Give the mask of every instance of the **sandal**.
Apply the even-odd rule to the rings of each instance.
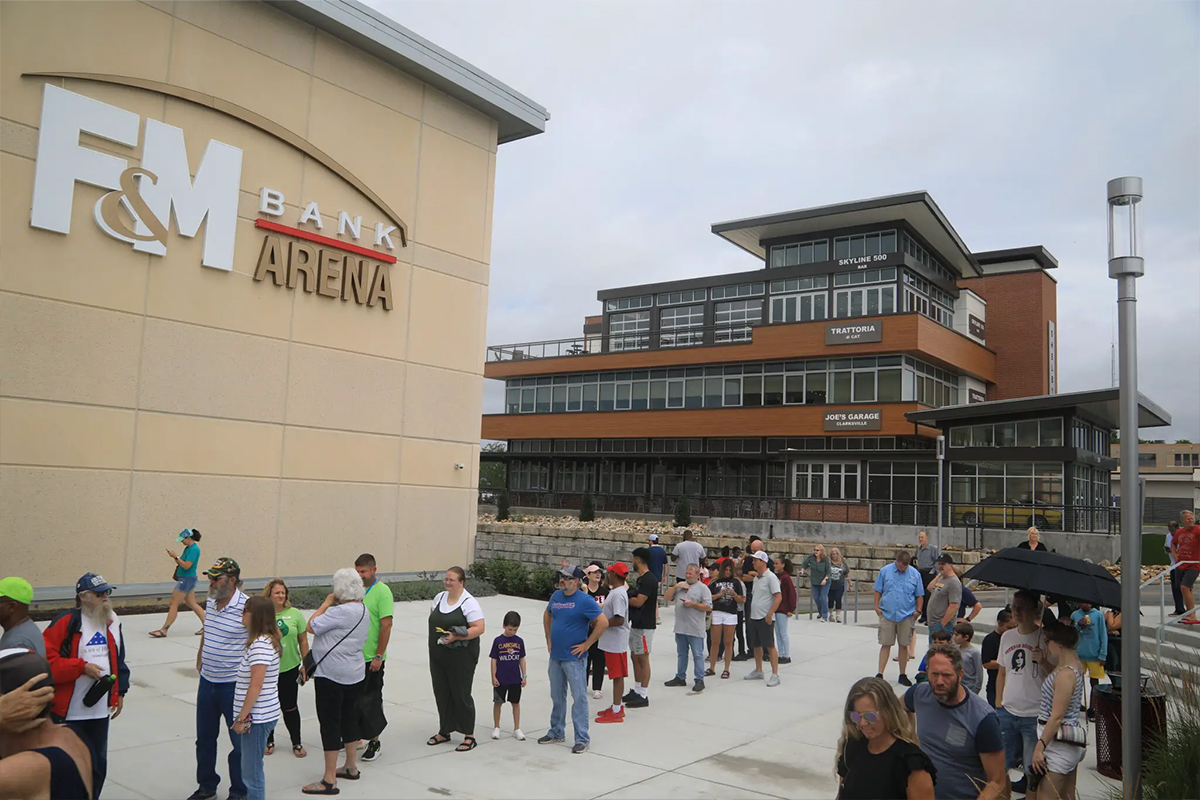
[[[292,748],[295,758],[302,758],[306,757],[307,753],[302,745],[294,745]]]
[[[267,756],[273,755],[275,748],[274,742],[269,742],[266,746],[264,755]]]
[[[159,639],[167,638],[167,629],[160,629],[149,632],[149,637]]]
[[[342,778],[355,781],[360,779],[362,773],[358,770],[352,773],[344,766],[337,769],[334,775],[338,778]]]
[[[335,795],[340,794],[340,789],[334,784],[329,783],[322,779],[319,782],[305,786],[301,789],[304,794],[315,795]]]
[[[707,678],[707,676],[712,676],[716,674],[714,669],[710,667],[705,670],[704,674]]]
[[[202,636],[204,632],[204,631],[203,627],[194,633],[194,635],[198,636]]]
[[[450,738],[439,733],[432,737],[426,742],[427,746],[434,746],[450,742]]]
[[[730,674],[729,670],[724,670],[721,675],[721,679],[729,679],[730,675]]]
[[[455,752],[467,752],[476,748],[478,746],[474,736],[467,736],[459,746],[455,748]]]

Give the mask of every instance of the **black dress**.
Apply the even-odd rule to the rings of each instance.
[[[909,774],[924,769],[936,782],[936,769],[930,759],[917,745],[898,739],[884,752],[877,754],[869,753],[867,739],[852,738],[847,742],[843,756],[838,760],[837,770],[841,780],[840,800],[906,800]]]

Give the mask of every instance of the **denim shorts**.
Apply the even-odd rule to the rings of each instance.
[[[198,579],[197,576],[186,576],[178,579],[175,585],[175,590],[187,594],[194,590]]]

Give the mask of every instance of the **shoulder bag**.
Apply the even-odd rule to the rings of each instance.
[[[302,662],[302,669],[297,675],[297,682],[301,687],[306,683],[309,677],[314,677],[317,669],[322,662],[358,627],[366,613],[365,605],[364,603],[360,620],[343,635],[335,645],[323,655],[319,661],[315,659],[311,648],[304,656]]]

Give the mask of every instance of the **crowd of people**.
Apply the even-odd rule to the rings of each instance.
[[[877,675],[856,681],[847,699],[835,766],[842,798],[1001,798],[1010,790],[1009,769],[1024,773],[1010,788],[1031,797],[1073,798],[1077,767],[1084,758],[1097,685],[1119,649],[1120,613],[1058,599],[1058,617],[1049,608],[1057,600],[1020,590],[977,649],[972,621],[983,607],[963,584],[952,555],[938,551],[921,530],[914,554],[902,549],[876,576],[873,588],[880,649]],[[222,781],[216,758],[223,723],[231,741],[227,776],[230,798],[266,798],[264,759],[275,752],[275,728],[283,720],[295,759],[306,758],[298,706],[300,687],[313,682],[323,760],[320,778],[302,788],[305,794],[336,795],[341,780],[360,780],[360,763],[378,759],[382,748],[384,674],[392,628],[393,596],[370,553],[332,574],[330,594],[309,618],[291,605],[288,585],[277,577],[253,598],[242,591],[241,569],[234,559],[221,556],[204,573],[209,588],[203,608],[195,600],[200,532],[187,528],[176,538],[183,551],[167,550],[177,569],[168,618],[150,637],[166,638],[183,602],[201,619],[196,665],[196,789],[188,800],[214,799]],[[709,677],[731,678],[731,661],[755,661],[741,679],[779,686],[779,665],[791,662],[788,620],[797,612],[796,569],[789,557],[770,557],[761,538],[751,537],[745,550],[726,546],[714,560],[688,530],[674,549],[674,580],[667,579],[671,559],[655,533],[624,562],[563,565],[543,615],[552,714],[540,744],[565,743],[569,699],[574,754],[588,750],[591,724],[624,723],[627,710],[650,706],[651,658],[662,603],[673,607],[676,671],[663,685],[701,694]],[[76,583],[76,606],[42,630],[28,615],[34,589],[20,577],[0,579],[0,697],[0,796],[99,798],[106,780],[109,724],[121,714],[130,684],[125,637],[110,599],[115,586],[89,572]],[[467,589],[467,573],[458,566],[449,568],[428,613],[428,658],[439,728],[425,743],[432,748],[462,737],[454,750],[467,753],[477,746],[472,688],[486,626],[482,607]],[[514,739],[522,740],[520,701],[529,680],[520,614],[509,611],[489,651],[493,704],[493,739],[500,739],[503,706],[510,705]],[[838,550],[816,545],[797,570],[808,578],[818,620],[837,621],[850,570]],[[1200,532],[1187,512],[1168,546],[1181,572],[1180,589],[1192,587],[1188,569]],[[927,621],[929,645],[913,682],[907,675],[918,619]],[[900,698],[884,678],[892,646],[898,646]],[[613,700],[592,719],[588,698],[601,699],[607,675]],[[1044,547],[1032,528],[1026,547]]]

